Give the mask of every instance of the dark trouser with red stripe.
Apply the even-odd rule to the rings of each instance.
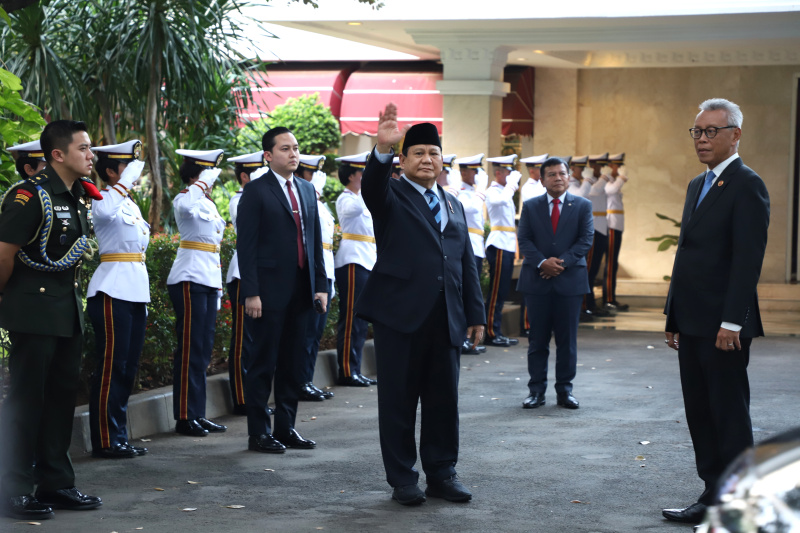
[[[192,420],[205,417],[206,397],[206,371],[210,363],[212,353],[217,309],[218,289],[192,282],[182,282],[166,286],[176,314],[176,330],[178,343],[173,362],[173,410],[175,420]]]
[[[460,362],[460,347],[452,347],[448,331],[448,309],[442,292],[427,318],[418,330],[412,333],[401,333],[389,326],[378,323],[374,324],[376,358],[378,378],[378,416],[381,450],[388,483],[394,487],[417,484],[419,474],[414,467],[417,457],[415,434],[417,406],[421,408],[421,420],[419,454],[428,482],[446,479],[454,474],[459,452],[458,386]]]
[[[489,291],[486,303],[486,312],[487,320],[486,335],[488,339],[502,335],[502,313],[504,302],[510,288],[515,252],[501,250],[493,246],[489,246],[486,251],[486,258],[489,262],[490,276],[490,282]]]
[[[603,300],[605,303],[616,302],[616,291],[618,266],[618,259],[621,247],[622,239],[622,231],[616,230],[609,228],[608,233],[608,246],[607,267],[604,273],[603,294]]]
[[[361,374],[360,368],[363,348],[368,330],[368,322],[355,316],[354,306],[368,278],[370,271],[360,265],[352,263],[335,269],[335,274],[339,297],[339,314],[337,332],[337,359],[339,368],[338,373],[340,378]]]
[[[239,303],[239,297],[240,279],[233,279],[227,286],[229,297],[231,302],[232,318],[231,342],[230,342],[228,363],[229,367],[229,377],[233,403],[234,407],[245,405],[244,387],[246,374],[246,368],[243,362],[247,360],[246,354],[252,344],[252,336],[248,326],[248,321],[244,320],[244,305]]]
[[[2,408],[0,432],[0,482],[3,498],[32,494],[36,485],[40,491],[51,491],[74,486],[75,476],[69,454],[75,405],[80,378],[80,364],[83,345],[83,336],[76,318],[73,337],[65,337],[9,332],[11,347],[8,358],[9,379],[10,386]]]
[[[90,406],[90,422],[92,446],[95,451],[128,442],[127,422],[127,403],[133,387],[144,342],[146,323],[146,304],[142,302],[131,302],[113,298],[103,292],[87,299],[87,310],[95,330],[97,365],[95,371],[91,378]]]
[[[586,308],[590,310],[596,309],[596,304],[593,289],[595,280],[600,270],[603,257],[606,255],[608,247],[608,236],[596,231],[594,233],[593,244],[587,256],[587,264],[589,265],[588,276],[590,291],[586,297]]]
[[[304,354],[296,359],[296,369],[297,379],[300,385],[313,381],[315,366],[321,338],[324,333],[331,304],[331,300],[330,296],[332,292],[333,280],[327,279],[327,285],[328,303],[325,313],[319,314],[315,312],[309,315],[309,324],[305,339],[305,350]]]

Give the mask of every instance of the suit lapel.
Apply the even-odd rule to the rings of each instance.
[[[552,227],[551,218],[549,210],[549,199],[546,193],[537,198],[538,203],[535,210],[540,220],[540,224],[547,228],[547,230],[552,236]]]
[[[565,227],[568,222],[574,215],[575,209],[573,206],[574,200],[574,196],[568,193],[564,196],[564,202],[560,205],[561,209],[556,233],[563,232],[562,228]],[[552,229],[552,222],[551,227]]]
[[[422,194],[421,194],[409,183],[401,177],[399,190],[407,197],[409,201],[429,223],[434,230],[439,234],[441,229],[439,223],[437,223],[431,210]],[[444,206],[440,206],[440,208],[445,208]]]
[[[736,173],[742,165],[741,158],[737,158],[729,164],[713,184],[704,198],[691,215],[689,222],[688,227],[692,227],[709,211],[724,192],[729,185]],[[702,189],[706,174],[703,174],[703,178],[697,181]],[[695,203],[697,197],[695,195]]]
[[[289,215],[293,217],[292,211],[287,198],[279,181],[276,175],[270,170],[267,175],[260,178],[265,180],[271,193],[275,195],[281,205],[285,208]]]

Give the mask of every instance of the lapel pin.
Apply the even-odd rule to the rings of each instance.
[[[723,186],[724,182],[725,181],[719,181],[718,183],[718,187],[719,187]]]
[[[451,203],[449,199],[447,202],[450,212],[454,214],[454,211]]]

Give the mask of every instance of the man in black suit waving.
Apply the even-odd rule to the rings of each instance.
[[[238,208],[237,223],[237,249],[241,277],[240,300],[250,323],[248,327],[253,333],[253,344],[248,356],[245,396],[250,450],[269,453],[283,453],[286,447],[307,449],[314,448],[316,443],[300,436],[294,427],[300,385],[294,370],[294,359],[303,354],[306,329],[316,299],[321,312],[327,307],[327,280],[325,272],[315,189],[310,183],[293,177],[299,163],[299,150],[297,141],[289,129],[280,127],[267,131],[261,140],[265,158],[271,169],[245,186]],[[267,404],[274,378],[275,387],[275,425],[271,427]]]
[[[460,349],[467,334],[475,345],[480,343],[484,332],[485,314],[476,266],[461,202],[434,183],[443,166],[440,138],[434,124],[424,123],[398,129],[396,105],[389,103],[379,118],[377,142],[362,176],[362,195],[373,218],[377,248],[377,261],[356,305],[356,313],[373,323],[378,376],[379,424],[381,448],[388,483],[394,488],[392,498],[404,505],[416,505],[425,501],[425,495],[460,502],[470,501],[472,495],[458,479],[455,470],[458,453],[458,384]],[[417,404],[421,401],[420,457],[427,482],[425,494],[417,486],[415,426]],[[400,160],[405,175],[400,179],[391,179],[393,147],[406,134]]]
[[[744,164],[737,153],[743,117],[738,105],[723,99],[713,99],[703,102],[690,133],[700,162],[708,167],[689,184],[669,293],[665,309],[667,317],[665,342],[678,352],[687,421],[695,450],[697,470],[706,487],[697,502],[684,509],[665,509],[662,516],[675,522],[700,523],[708,505],[714,503],[717,482],[725,467],[742,451],[753,443],[749,406],[750,392],[747,372],[752,338],[763,335],[757,296],[757,286],[766,247],[769,219],[769,197],[762,179]]]

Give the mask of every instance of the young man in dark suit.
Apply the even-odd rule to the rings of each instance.
[[[415,505],[426,501],[426,495],[458,502],[470,501],[472,494],[459,480],[455,470],[458,454],[458,384],[460,349],[467,334],[475,345],[480,343],[484,332],[485,314],[476,266],[463,208],[457,199],[434,183],[443,168],[441,142],[435,125],[424,123],[398,129],[396,105],[389,103],[379,118],[377,144],[369,159],[362,178],[362,196],[373,218],[377,248],[377,260],[356,305],[356,313],[373,324],[379,386],[378,391],[380,442],[388,483],[394,488],[392,498],[404,505]],[[417,486],[419,474],[414,468],[416,460],[415,425],[417,404],[421,401],[420,455],[427,482],[425,494]],[[393,146],[406,135],[400,160],[405,176],[391,180]]]
[[[315,189],[309,182],[292,176],[298,167],[300,154],[297,141],[289,129],[280,127],[269,130],[262,138],[265,159],[269,162],[270,171],[246,185],[239,204],[237,219],[237,251],[241,276],[240,302],[244,304],[254,342],[248,354],[245,396],[250,450],[268,453],[283,453],[286,447],[308,449],[314,448],[316,443],[300,436],[295,429],[299,385],[294,360],[304,355],[306,330],[316,299],[321,312],[327,308],[327,283]],[[272,428],[267,408],[274,377],[275,387],[275,422]]]
[[[536,408],[545,404],[549,350],[551,334],[556,334],[556,381],[557,405],[572,409],[579,409],[579,403],[572,394],[572,381],[576,375],[577,357],[577,332],[583,295],[589,291],[586,256],[591,247],[594,233],[591,202],[568,192],[570,172],[569,165],[558,157],[552,157],[541,165],[541,179],[547,193],[528,200],[523,205],[518,232],[519,249],[524,258],[518,284],[518,291],[522,292],[533,317],[529,334],[528,363],[530,378],[528,385],[530,395],[523,401],[523,408]]]
[[[738,105],[723,99],[713,99],[703,102],[690,133],[700,162],[708,168],[690,182],[683,213],[681,229],[665,311],[667,317],[665,342],[678,353],[687,422],[695,451],[697,470],[706,487],[697,502],[684,509],[664,509],[662,515],[673,522],[700,523],[708,506],[716,501],[717,482],[724,469],[739,453],[753,444],[749,404],[750,395],[747,369],[752,338],[763,335],[757,296],[757,285],[766,248],[769,219],[769,196],[764,183],[755,172],[743,164],[738,152],[743,117]]]

